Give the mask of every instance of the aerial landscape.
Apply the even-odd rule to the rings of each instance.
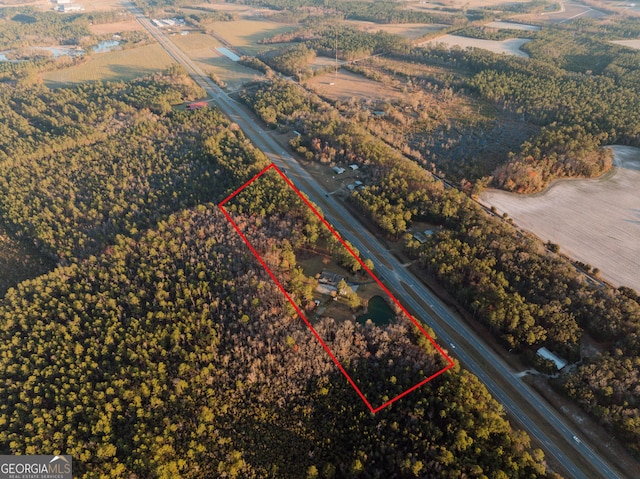
[[[6,457],[64,455],[73,459],[74,478],[636,478],[640,465],[640,4],[606,0],[452,0],[428,1],[334,0],[0,0],[0,474]]]

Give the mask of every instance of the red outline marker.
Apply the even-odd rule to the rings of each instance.
[[[425,384],[454,366],[454,362],[438,345],[422,326],[403,306],[346,243],[339,234],[326,220],[311,203],[295,186],[273,162],[261,171],[217,205],[272,279],[285,296],[342,373],[372,413],[376,413]],[[325,343],[298,306],[288,293],[236,223],[223,206],[243,190],[267,172],[272,167],[281,177],[341,243],[392,300],[430,342],[443,357],[448,361],[448,365],[433,374],[405,391],[377,407],[372,406],[360,389]]]

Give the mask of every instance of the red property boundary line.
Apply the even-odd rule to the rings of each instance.
[[[422,326],[405,308],[364,263],[353,250],[301,192],[295,186],[283,172],[273,162],[261,171],[217,205],[272,279],[285,296],[342,373],[372,413],[376,413],[437,377],[454,366],[454,362],[441,348],[425,330]],[[276,277],[224,207],[225,204],[231,200],[252,183],[262,176],[270,169],[274,169],[289,186],[354,257],[364,269],[406,315],[419,330],[431,343],[442,356],[448,361],[448,365],[405,391],[377,407],[372,406],[365,396],[313,327],[310,322]]]

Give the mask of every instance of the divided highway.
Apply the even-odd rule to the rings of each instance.
[[[613,479],[621,477],[582,441],[578,439],[564,421],[530,388],[514,375],[505,362],[483,343],[467,325],[450,312],[448,308],[398,261],[376,238],[353,228],[358,223],[344,207],[330,197],[302,166],[257,125],[253,119],[232,99],[216,85],[145,16],[142,11],[129,2],[122,2],[136,18],[176,61],[183,65],[199,85],[203,87],[227,116],[239,125],[250,140],[281,168],[286,168],[288,176],[308,197],[322,209],[328,221],[349,241],[360,251],[362,257],[374,260],[376,273],[412,312],[434,330],[440,343],[469,370],[481,380],[497,401],[501,403],[509,414],[522,425],[527,432],[537,440],[548,456],[552,456],[565,469],[564,473],[577,479],[586,479],[598,474],[605,479]],[[555,442],[539,426],[540,421],[545,421],[563,439]],[[577,465],[564,452],[572,448],[581,455],[583,460]],[[495,381],[493,377],[500,377],[502,385]],[[518,405],[528,403],[526,410]],[[478,362],[478,356],[485,359]]]

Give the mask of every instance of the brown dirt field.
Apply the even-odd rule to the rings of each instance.
[[[337,74],[331,73],[314,77],[304,82],[304,86],[327,98],[344,101],[353,98],[360,100],[395,100],[403,98],[406,95],[401,91],[393,89],[384,85],[351,72],[339,70]]]
[[[455,46],[463,48],[473,47],[485,49],[500,54],[506,54],[523,57],[528,57],[528,54],[519,49],[521,46],[530,41],[529,39],[524,39],[516,38],[499,41],[471,38],[454,35],[445,35],[420,44],[419,46],[437,45],[441,43],[446,45],[450,48]]]
[[[573,180],[557,180],[541,194],[523,196],[495,190],[484,192],[481,199],[487,204],[495,206],[499,212],[507,212],[518,225],[532,232],[544,240],[559,244],[562,252],[577,260],[590,264],[600,269],[603,278],[617,286],[627,286],[640,291],[640,192],[640,149],[626,146],[613,146],[616,167],[599,179]]]
[[[102,24],[92,25],[89,27],[92,32],[97,35],[108,34],[113,34],[128,31],[134,31],[141,30],[144,28],[135,20],[131,20],[127,21]]]
[[[474,8],[492,6],[496,6],[504,4],[526,3],[530,0],[441,0],[441,1],[430,3],[424,5],[438,6],[455,7],[460,8],[464,7],[469,8]]]
[[[359,29],[372,33],[380,31],[401,36],[410,39],[419,38],[431,32],[437,31],[446,27],[446,25],[440,24],[426,24],[418,23],[396,24],[380,24],[372,22],[351,20],[344,22],[347,24]]]
[[[612,41],[610,42],[616,44],[637,50],[640,49],[640,39],[635,39],[633,40],[622,40]]]

